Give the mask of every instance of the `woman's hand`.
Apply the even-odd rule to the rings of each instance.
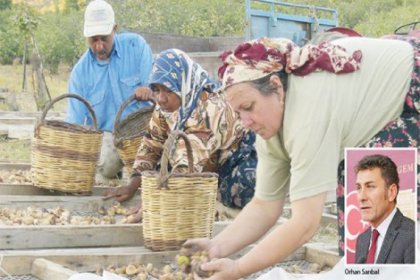
[[[135,194],[138,188],[141,187],[141,177],[133,177],[128,185],[123,186],[107,191],[103,194],[103,199],[106,200],[111,198],[115,198],[118,202],[123,202],[132,198]]]
[[[149,87],[145,86],[144,86],[137,88],[135,91],[136,100],[141,101],[147,101],[155,98],[154,97],[152,90]]]
[[[191,248],[207,251],[210,261],[201,265],[201,270],[210,272],[212,275],[209,279],[213,280],[218,279],[239,279],[241,276],[238,269],[237,265],[237,261],[232,260],[227,258],[221,258],[221,250],[219,246],[214,243],[214,241],[207,238],[198,238],[187,240],[182,246],[186,248]],[[201,279],[196,273],[194,279]]]
[[[135,208],[130,210],[129,214],[125,219],[123,223],[131,224],[132,223],[138,223],[142,221],[142,212],[141,205]]]
[[[221,252],[220,248],[216,245],[210,239],[206,238],[197,238],[193,239],[190,239],[186,241],[182,246],[187,248],[196,246],[197,247],[204,251],[207,251],[210,259],[219,258],[221,257]]]
[[[118,202],[123,202],[133,197],[135,193],[135,189],[134,192],[129,186],[125,185],[111,190],[106,191],[103,195],[104,196],[103,199],[106,200],[111,198],[115,198]]]
[[[215,259],[207,263],[202,264],[201,267],[202,270],[212,272],[212,276],[206,279],[210,280],[223,279],[229,280],[230,279],[234,280],[239,279],[243,276],[240,273],[238,266],[238,261],[235,261],[227,258],[224,258],[220,259]],[[199,277],[195,276],[195,279],[200,279]]]

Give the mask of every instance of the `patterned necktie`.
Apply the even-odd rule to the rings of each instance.
[[[375,259],[375,255],[377,243],[378,235],[379,237],[379,233],[375,228],[372,232],[371,246],[370,247],[367,257],[366,263],[369,264],[373,264]]]

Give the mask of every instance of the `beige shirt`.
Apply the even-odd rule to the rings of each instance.
[[[283,127],[277,135],[266,141],[257,136],[257,149],[258,155],[256,197],[265,200],[272,200],[284,197],[289,189],[291,202],[297,200],[335,189],[337,184],[337,170],[339,162],[344,158],[344,148],[362,146],[391,121],[397,119],[401,113],[413,69],[413,47],[404,41],[367,38],[344,38],[332,42],[346,48],[349,53],[361,49],[363,57],[360,70],[349,74],[334,74],[326,72],[317,72],[301,77],[290,75],[288,89],[286,96]]]

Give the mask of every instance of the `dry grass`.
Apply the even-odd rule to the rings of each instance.
[[[29,139],[24,140],[12,139],[0,138],[0,161],[17,162],[29,162],[30,158],[31,144]]]
[[[24,65],[0,65],[0,89],[8,92],[2,93],[6,98],[6,104],[0,104],[0,111],[6,111],[15,110],[28,112],[37,110],[34,98],[34,86],[31,65],[27,65],[26,86],[24,92],[22,89]],[[47,85],[52,98],[58,96],[67,92],[67,81],[69,76],[70,68],[67,66],[60,66],[58,75],[53,75],[49,74],[48,71],[44,71],[44,73]],[[54,111],[60,111],[64,112],[66,108],[66,100],[61,101],[54,106]]]
[[[37,111],[34,95],[32,72],[31,65],[27,65],[27,83],[26,90],[22,92],[23,72],[23,65],[0,65],[0,90],[3,91],[0,96],[6,98],[4,103],[0,103],[0,111],[13,111],[32,112]],[[0,139],[0,160],[13,161],[30,161],[30,140],[26,140],[8,139],[4,137]],[[70,70],[68,66],[60,66],[58,75],[50,75],[48,71],[44,71],[45,79],[51,95],[53,98],[67,92],[67,81]],[[67,100],[63,100],[54,105],[53,111],[63,112],[66,110]]]

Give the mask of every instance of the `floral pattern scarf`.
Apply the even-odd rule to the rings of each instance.
[[[259,79],[271,73],[283,70],[287,73],[291,73],[295,75],[303,76],[315,71],[326,71],[338,74],[354,72],[359,69],[362,56],[361,51],[355,51],[352,55],[348,54],[343,47],[326,42],[319,45],[306,45],[301,48],[288,39],[282,38],[263,38],[243,43],[238,46],[233,53],[229,51],[222,54],[220,57],[223,61],[223,65],[219,69],[218,73],[224,87],[243,82]]]
[[[216,85],[210,78],[208,74],[200,65],[196,63],[183,51],[176,49],[167,49],[156,56],[152,69],[152,74],[149,82],[152,87],[155,84],[161,84],[180,97],[181,101],[181,105],[179,109],[179,117],[175,129],[183,130],[185,123],[188,119],[196,106],[198,100],[203,89],[213,92]]]

